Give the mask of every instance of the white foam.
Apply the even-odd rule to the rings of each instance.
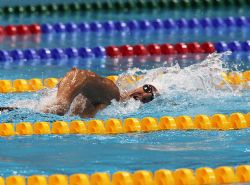
[[[150,70],[145,70],[133,69],[119,76],[116,84],[120,89],[121,92],[126,92],[141,86],[145,84],[151,84],[155,86],[159,90],[161,94],[163,94],[172,90],[201,90],[199,89],[208,90],[215,89],[215,84],[220,83],[223,79],[220,73],[227,71],[227,69],[222,67],[222,62],[221,58],[225,55],[230,55],[230,51],[222,54],[215,53],[211,54],[203,61],[197,64],[192,65],[181,70],[177,63],[174,67],[163,67]],[[134,80],[134,83],[129,83],[125,78],[129,76],[136,75],[138,74],[143,74],[144,78],[138,81]],[[132,77],[130,81],[133,81]]]
[[[192,65],[183,69],[176,65],[172,67],[164,67],[148,70],[141,70],[137,68],[131,69],[124,73],[120,75],[116,83],[120,90],[121,94],[128,92],[145,84],[152,84],[158,89],[160,94],[166,98],[167,98],[176,91],[185,93],[187,92],[193,95],[197,93],[201,94],[204,96],[218,96],[220,95],[225,96],[229,93],[236,93],[228,84],[228,89],[221,91],[216,89],[216,85],[223,81],[222,72],[226,72],[228,69],[222,67],[222,57],[231,53],[227,52],[222,54],[215,53],[211,54],[203,61],[197,64]],[[34,109],[32,110],[36,111],[40,111],[49,106],[53,104],[56,100],[57,88],[48,90],[47,89],[40,92],[41,98],[38,100],[21,100],[16,102],[13,106],[17,107]],[[135,112],[141,107],[141,103],[132,99],[125,103],[119,103],[121,102],[112,101],[112,104],[105,109],[101,114],[110,115],[125,114]],[[145,77],[137,81],[130,76],[141,74]],[[130,84],[126,79],[127,77],[131,77],[130,80]],[[74,103],[73,103],[70,110],[74,107]]]

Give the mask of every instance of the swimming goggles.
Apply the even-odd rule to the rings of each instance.
[[[143,85],[143,91],[146,93],[151,93],[151,95],[152,95],[150,100],[152,101],[156,96],[156,94],[154,92],[154,87],[152,85],[146,84],[147,85]]]

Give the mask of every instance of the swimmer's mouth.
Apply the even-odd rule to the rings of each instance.
[[[133,96],[134,99],[137,100],[141,101],[143,103],[147,103],[153,100],[154,100],[157,95],[155,93],[151,93],[151,96],[149,97],[144,97],[146,98],[136,95]]]

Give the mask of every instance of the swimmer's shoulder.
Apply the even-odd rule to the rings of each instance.
[[[81,70],[79,71],[83,74],[88,78],[102,78],[94,72],[87,70]]]
[[[103,78],[103,80],[106,86],[108,87],[109,91],[113,92],[111,93],[114,98],[114,99],[119,100],[120,98],[120,92],[118,86],[111,80],[107,78]]]
[[[82,69],[76,68],[78,67],[73,67],[70,71],[69,70],[67,74],[81,74],[83,76],[92,78],[91,77],[95,78],[93,77],[99,77],[97,74],[89,70]]]
[[[111,80],[105,77],[102,77],[91,71],[85,70],[80,70],[86,75],[88,83],[84,85],[90,86],[89,85],[91,84],[92,88],[94,86],[99,86],[99,90],[101,90],[103,94],[110,95],[108,96],[113,97],[110,99],[114,99],[119,100],[120,98],[120,94],[119,89],[115,83]]]

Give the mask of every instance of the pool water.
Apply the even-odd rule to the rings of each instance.
[[[141,169],[154,171],[163,168],[173,170],[179,168],[188,168],[195,169],[199,167],[235,166],[250,163],[250,157],[249,128],[244,130],[222,131],[165,131],[159,132],[113,135],[68,135],[60,136],[56,135],[0,138],[0,176],[43,174],[47,175],[59,173],[65,174],[82,173],[90,174],[99,171],[114,172],[123,170],[132,172]],[[166,56],[144,57],[135,57],[119,59],[101,58],[52,60],[16,61],[8,63],[0,63],[0,79],[37,78],[61,77],[74,66],[83,69],[91,70],[102,76],[115,75],[120,75],[121,84],[120,89],[128,89],[140,86],[146,83],[152,83],[160,90],[161,95],[151,102],[144,105],[132,99],[126,103],[113,102],[110,106],[98,113],[95,118],[105,120],[112,118],[124,119],[130,117],[141,118],[149,116],[153,117],[186,115],[193,116],[200,114],[212,115],[217,113],[228,114],[235,112],[247,113],[250,109],[250,97],[249,90],[241,86],[236,88],[229,85],[222,89],[216,89],[214,84],[222,80],[221,72],[250,70],[249,62],[250,58],[249,53],[228,53],[215,55],[194,54]],[[144,43],[163,43],[190,42],[248,40],[250,36],[249,28],[237,28],[216,30],[212,29],[178,30],[144,31],[133,33],[124,32],[98,33],[51,34],[47,35],[22,37],[10,37],[2,38],[0,49],[11,50],[17,48],[45,48],[88,47]],[[125,13],[111,13],[107,15],[101,12],[97,15],[87,14],[44,16],[0,18],[0,23],[4,25],[9,24],[29,23],[68,22],[117,20],[168,18],[178,19],[184,16],[188,18],[197,17],[220,17],[248,15],[248,9],[230,9],[230,11],[217,9],[208,11],[176,11],[175,13],[164,11]],[[45,90],[41,92],[12,94],[0,94],[0,106],[16,106],[20,109],[9,112],[5,112],[0,115],[0,122],[7,122],[12,123],[46,121],[52,122],[57,120],[72,121],[80,118],[69,114],[62,116],[42,113],[38,110],[54,97],[47,98],[44,94],[52,92]],[[146,76],[141,80],[132,84],[127,84],[121,80],[124,75],[141,74]]]
[[[194,168],[205,166],[214,167],[224,165],[236,165],[248,163],[249,159],[249,139],[248,135],[249,129],[225,132],[219,131],[169,131],[149,133],[102,136],[77,136],[73,135],[65,136],[43,136],[0,138],[1,147],[5,149],[0,151],[1,157],[0,174],[4,176],[16,174],[26,175],[39,174],[51,174],[58,173],[69,174],[82,172],[90,174],[97,171],[107,171],[111,173],[120,170],[133,171],[141,169],[154,170],[161,168],[174,169],[183,167]],[[166,115],[170,116],[206,114],[211,115],[218,113],[229,114],[235,112],[247,113],[250,107],[250,94],[244,88],[235,90],[230,89],[214,89],[213,85],[208,80],[202,85],[200,78],[208,79],[209,74],[215,75],[213,78],[219,78],[215,69],[225,70],[220,66],[226,62],[218,60],[222,64],[210,62],[219,58],[212,57],[204,68],[202,64],[207,62],[194,62],[182,69],[178,68],[178,63],[172,64],[174,67],[162,66],[152,70],[153,66],[147,65],[143,71],[137,69],[123,70],[119,72],[122,76],[127,72],[145,73],[147,80],[154,84],[161,89],[162,95],[151,102],[144,105],[132,100],[125,104],[114,102],[108,107],[96,115],[95,119],[101,119],[105,120],[113,117],[123,119],[130,117],[142,118],[148,116],[159,118]],[[30,122],[43,121],[52,122],[58,120],[70,121],[81,118],[74,116],[59,116],[37,112],[44,100],[42,93],[5,94],[0,95],[1,106],[10,105],[21,107],[21,109],[1,114],[0,122],[7,122],[16,123],[24,121]],[[24,69],[18,67],[11,70],[21,72],[29,78],[39,74],[39,69],[45,69],[45,75],[51,74],[59,66],[41,66],[36,70],[30,67]],[[61,70],[57,70],[56,78],[61,76],[71,67],[61,66]],[[170,70],[167,74],[159,76],[155,81],[154,75],[166,70]],[[111,74],[112,70],[102,69],[102,76]],[[11,75],[0,73],[5,77]],[[138,84],[144,83],[142,79]]]
[[[169,131],[141,134],[116,135],[112,136],[43,136],[21,137],[5,139],[0,139],[0,145],[5,149],[0,151],[1,157],[1,166],[0,171],[1,175],[6,176],[16,174],[28,175],[37,174],[43,174],[48,175],[58,173],[66,174],[81,173],[91,174],[97,171],[103,171],[112,173],[118,171],[123,170],[132,172],[138,170],[144,169],[153,171],[164,168],[172,170],[185,167],[194,169],[205,166],[214,167],[226,165],[233,166],[249,163],[249,154],[250,150],[249,139],[249,129],[245,130],[223,132],[211,131]]]
[[[169,42],[167,43],[188,42],[199,42],[212,41],[210,42],[225,41],[227,42],[232,41],[245,41],[249,39],[250,27],[244,28],[221,28],[220,30],[216,30],[213,28],[201,29],[201,28],[181,30],[177,28],[169,30],[161,29],[163,30],[136,31],[135,33],[131,33],[127,31],[120,32],[114,31],[109,33],[103,32],[98,33],[92,32],[88,32],[84,33],[80,32],[76,32],[72,34],[64,34],[66,33],[59,34],[55,33],[40,35],[36,35],[29,37],[7,37],[3,38],[0,42],[5,44],[0,45],[0,49],[11,50],[11,49],[28,48],[58,48],[59,45],[61,49],[62,48],[75,47],[88,47],[92,48],[98,46],[107,46],[115,44],[118,45],[122,45],[129,44],[134,45],[139,43],[141,44],[160,43],[158,44]]]

